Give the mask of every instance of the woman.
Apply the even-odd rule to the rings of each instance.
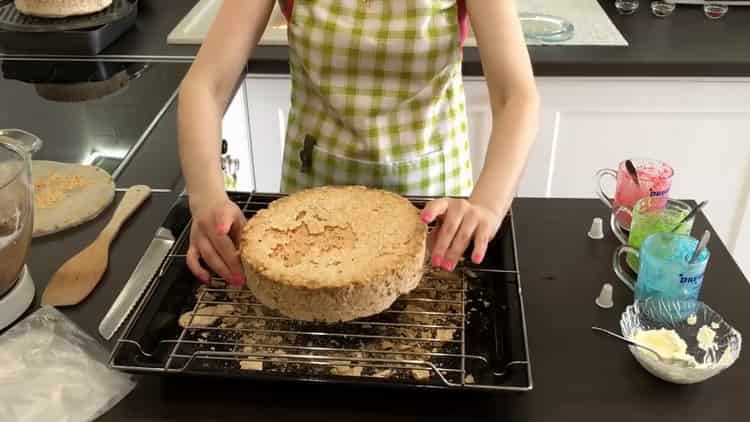
[[[292,94],[282,173],[282,189],[287,192],[322,184],[360,184],[388,189],[404,194],[418,194],[442,197],[429,203],[422,212],[424,222],[439,222],[431,242],[432,264],[451,272],[473,239],[472,261],[479,263],[508,210],[536,130],[538,100],[527,50],[513,0],[280,0],[288,24]],[[178,119],[180,154],[194,220],[186,262],[197,277],[207,282],[209,273],[199,260],[235,285],[245,283],[235,244],[245,220],[237,206],[225,195],[216,140],[220,138],[221,119],[256,44],[263,33],[274,5],[274,0],[226,0],[180,89]],[[484,165],[475,187],[472,182],[465,102],[461,74],[462,44],[467,32],[467,14],[471,16],[491,99],[493,127]]]

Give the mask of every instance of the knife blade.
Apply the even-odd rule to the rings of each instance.
[[[157,231],[149,246],[137,265],[124,287],[113,303],[101,322],[99,328],[99,334],[108,341],[122,325],[140,300],[162,263],[174,244],[175,240],[170,230],[160,227]]]

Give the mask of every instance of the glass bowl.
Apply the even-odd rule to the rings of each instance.
[[[548,43],[563,42],[572,39],[575,33],[575,28],[572,23],[562,18],[554,16],[534,13],[526,13],[522,12],[519,15],[524,35],[528,39]]]
[[[657,17],[662,18],[666,17],[672,14],[676,8],[676,4],[663,1],[652,1],[651,6],[652,14]]]
[[[619,14],[624,15],[628,15],[632,14],[636,12],[639,6],[639,0],[615,0],[615,6]]]
[[[684,342],[686,348],[679,358],[673,356],[668,359],[661,359],[649,351],[633,346],[629,346],[630,351],[638,362],[651,374],[665,381],[680,384],[692,384],[704,381],[718,374],[731,366],[740,355],[742,340],[741,334],[706,304],[698,301],[666,299],[653,297],[637,301],[626,308],[621,317],[620,325],[623,336],[629,339],[639,341],[636,337],[639,333],[651,330],[673,330]]]
[[[723,4],[714,4],[711,2],[706,2],[703,7],[704,13],[707,18],[713,20],[721,19],[728,11],[728,6]]]

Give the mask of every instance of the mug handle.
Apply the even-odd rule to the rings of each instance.
[[[624,206],[620,206],[617,210],[612,213],[610,217],[610,227],[612,231],[621,243],[621,244],[626,245],[628,244],[628,236],[626,236],[622,228],[618,222],[616,217],[621,211],[631,216],[631,223],[632,221],[632,211],[628,208]]]
[[[602,183],[604,176],[609,176],[616,180],[617,178],[617,172],[612,169],[601,169],[596,172],[595,179],[598,187],[597,194],[598,198],[607,206],[611,209],[613,206],[613,200],[604,192],[604,188]]]
[[[623,270],[620,257],[626,253],[631,253],[640,259],[640,255],[638,250],[630,246],[622,245],[617,247],[613,255],[613,261],[612,263],[613,269],[618,278],[632,291],[634,290],[634,287],[637,281],[629,274],[624,270]]]

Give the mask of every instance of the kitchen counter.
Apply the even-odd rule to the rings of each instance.
[[[640,9],[633,16],[621,16],[617,14],[612,0],[599,0],[607,13],[629,43],[629,47],[583,46],[532,46],[530,50],[536,76],[578,76],[587,77],[692,76],[699,77],[750,76],[750,57],[744,40],[750,39],[750,7],[733,7],[721,21],[708,21],[699,7],[679,6],[673,15],[665,19],[657,19],[650,14],[648,1],[643,1]],[[196,2],[195,0],[141,1],[137,26],[101,54],[101,58],[110,59],[192,61],[197,51],[197,46],[166,45],[166,37]],[[288,51],[286,47],[264,46],[258,48],[249,63],[249,71],[253,73],[288,73]],[[468,75],[482,75],[478,49],[466,47],[465,51],[464,72]],[[13,57],[28,57],[28,54],[9,53],[0,49],[0,56]]]
[[[0,128],[22,128],[40,137],[44,142],[44,147],[33,156],[37,160],[50,160],[97,165],[117,177],[139,148],[147,148],[145,139],[172,99],[189,65],[182,63],[110,62],[100,61],[28,61],[0,59],[0,89],[6,101],[0,108]],[[102,95],[112,87],[107,84],[118,87],[111,95]],[[130,79],[122,84],[118,78],[124,74]]]
[[[356,389],[316,385],[232,381],[182,377],[142,377],[135,390],[100,420],[291,420],[303,418],[315,420],[413,420],[421,417],[441,421],[466,420],[509,420],[528,421],[588,419],[597,420],[603,415],[612,421],[713,420],[740,420],[745,411],[744,384],[750,372],[750,361],[743,355],[730,370],[700,385],[682,387],[664,383],[644,371],[622,345],[592,333],[589,327],[595,325],[616,329],[619,315],[631,296],[615,278],[609,265],[616,242],[610,233],[604,241],[589,240],[585,235],[593,216],[606,217],[607,211],[597,200],[519,199],[514,202],[521,276],[523,283],[534,389],[527,393],[495,395],[466,392],[456,394]],[[176,158],[175,104],[168,105],[116,180],[120,187],[143,182],[168,191],[155,193],[129,221],[112,246],[110,266],[99,286],[82,305],[62,309],[80,326],[111,349],[114,340],[105,343],[97,334],[98,324],[127,279],[183,187]],[[702,296],[745,335],[750,331],[749,311],[750,288],[724,246],[717,239],[711,243],[712,257]],[[114,208],[89,223],[66,232],[34,240],[28,262],[37,290],[35,306],[51,275],[67,259],[94,239],[109,219]],[[592,302],[605,281],[615,284],[616,309],[600,310]],[[32,112],[37,98],[16,99],[17,112]],[[169,91],[143,90],[136,85],[128,93],[143,91],[162,101]],[[693,228],[699,234],[708,224],[702,214]],[[44,128],[45,120],[29,122],[31,132]],[[45,139],[49,143],[61,143],[62,139]],[[72,104],[68,110],[79,110],[81,105]],[[93,113],[89,125],[98,122]]]
[[[355,389],[316,385],[230,381],[182,377],[142,377],[135,390],[100,420],[105,421],[134,420],[313,420],[410,421],[423,418],[437,421],[478,420],[499,421],[593,420],[654,422],[666,420],[741,420],[746,412],[744,387],[750,373],[750,363],[745,354],[726,372],[700,385],[676,386],[659,381],[640,367],[624,346],[590,332],[591,324],[617,330],[619,315],[632,298],[610,269],[611,255],[616,243],[610,233],[604,241],[589,240],[585,234],[593,217],[606,217],[607,211],[597,200],[530,199],[518,198],[514,205],[534,386],[533,392],[497,395],[470,393],[457,394]],[[610,1],[601,2],[630,43],[630,47],[530,47],[537,76],[750,76],[750,58],[744,45],[731,42],[750,38],[750,8],[733,8],[723,21],[708,23],[698,9],[682,10],[667,20],[658,20],[648,15],[646,1],[636,16],[617,17]],[[174,110],[172,103],[117,178],[120,186],[144,182],[169,191],[156,193],[133,217],[113,244],[110,267],[98,288],[81,306],[63,309],[78,325],[108,346],[97,334],[98,324],[129,276],[182,187],[176,156]],[[114,61],[191,62],[197,50],[194,46],[166,46],[165,37],[195,2],[183,0],[143,1],[138,26],[102,54],[101,58]],[[750,331],[750,287],[724,246],[715,239],[702,298],[747,336]],[[34,241],[28,261],[37,289],[36,305],[49,278],[64,261],[95,238],[106,223],[114,207],[93,221],[75,229]],[[249,65],[249,72],[286,73],[286,47],[259,47]],[[599,310],[593,302],[603,282],[614,284],[616,307],[611,310]],[[465,71],[469,76],[482,74],[476,49],[466,49]],[[0,114],[6,110],[36,112],[17,100],[1,107]],[[700,214],[693,232],[700,233],[709,223]],[[15,60],[29,56],[0,52],[0,56]],[[37,118],[28,129],[43,128],[45,122]],[[159,94],[160,101],[166,102],[171,89]]]
[[[623,345],[591,332],[591,324],[617,330],[619,315],[632,298],[628,292],[615,278],[609,265],[616,242],[611,234],[601,241],[590,240],[585,234],[593,216],[606,216],[606,211],[597,200],[519,199],[514,203],[521,274],[528,326],[534,389],[526,393],[502,394],[392,391],[316,385],[237,381],[184,377],[142,377],[134,391],[100,420],[105,421],[136,420],[168,421],[231,420],[275,421],[303,419],[314,421],[356,420],[361,421],[411,421],[425,418],[434,421],[481,420],[494,421],[601,420],[613,422],[680,420],[741,420],[746,411],[745,383],[750,372],[750,361],[744,353],[731,369],[702,384],[681,387],[660,381],[641,368]],[[169,207],[171,197],[157,195],[137,214],[113,246],[113,262],[101,285],[83,305],[63,310],[97,339],[96,328]],[[750,287],[720,242],[710,244],[712,255],[701,298],[714,307],[742,333],[750,333],[747,303],[750,303]],[[104,220],[99,219],[80,230],[34,242],[29,262],[39,293],[56,267],[73,251],[92,239]],[[614,284],[615,309],[599,310],[593,302],[604,281]],[[698,233],[709,225],[701,214],[694,227]]]

